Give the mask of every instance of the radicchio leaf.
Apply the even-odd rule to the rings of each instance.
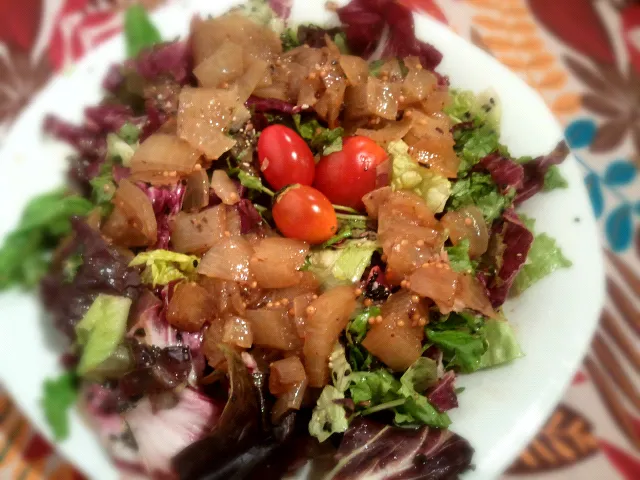
[[[452,371],[448,371],[438,382],[438,384],[431,388],[426,394],[428,401],[442,413],[454,408],[458,408],[457,396],[455,392],[454,385],[456,374]]]
[[[493,278],[485,278],[480,280],[486,285],[492,305],[496,308],[503,304],[518,273],[526,261],[528,253],[533,242],[534,236],[531,231],[527,229],[513,209],[508,209],[503,213],[501,230],[494,235],[501,237],[502,247],[502,258],[496,263],[501,266],[498,272]]]
[[[515,203],[517,206],[537,193],[543,190],[545,175],[551,166],[561,164],[566,158],[570,152],[568,145],[564,141],[560,141],[552,152],[547,155],[541,156],[527,162],[522,165],[524,172],[523,185],[517,190],[517,194],[515,198]]]
[[[169,249],[169,243],[171,232],[169,222],[170,217],[178,213],[181,209],[185,191],[185,186],[180,182],[172,186],[155,187],[142,183],[137,184],[146,194],[150,200],[155,213],[158,233],[157,236],[157,242],[153,249]]]
[[[382,58],[418,56],[423,67],[431,71],[441,62],[442,54],[431,45],[417,39],[415,35],[413,17],[410,9],[394,0],[353,0],[348,4],[336,11],[346,31],[348,45],[352,52],[369,60],[376,60]]]
[[[263,98],[251,96],[245,102],[246,107],[253,110],[255,112],[278,112],[288,114],[294,114],[302,111],[302,107],[274,98]]]
[[[56,327],[73,340],[75,339],[75,326],[84,315],[98,295],[102,293],[129,297],[135,300],[139,292],[140,278],[137,271],[128,267],[129,259],[105,242],[98,231],[94,230],[78,217],[71,220],[75,235],[59,254],[54,269],[41,281],[41,295],[45,306],[52,316]],[[82,261],[71,281],[65,270],[65,264],[79,254]]]
[[[523,187],[524,175],[524,171],[523,166],[506,157],[495,152],[481,159],[478,165],[490,173],[493,180],[501,188],[503,195],[510,187],[517,190]]]
[[[371,478],[406,479],[424,478],[434,480],[455,478],[470,467],[473,450],[467,441],[458,435],[447,430],[431,429],[425,426],[417,429],[402,428],[385,425],[366,419],[359,418],[354,420],[342,440],[336,458],[338,464],[326,478],[336,480],[351,480]]]

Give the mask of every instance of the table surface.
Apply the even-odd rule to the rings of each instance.
[[[541,431],[503,477],[512,480],[525,475],[528,480],[601,478],[634,480],[640,477],[640,175],[640,4],[633,0],[398,0],[414,9],[424,11],[450,25],[455,31],[493,55],[537,89],[564,126],[566,137],[581,165],[606,252],[608,300],[589,353],[565,395]],[[21,0],[17,2],[0,2],[0,135],[4,134],[13,119],[50,77],[120,30],[122,12],[130,0]],[[0,390],[0,479],[69,479],[84,478],[56,454],[49,444],[32,429],[10,398]],[[151,9],[162,2],[143,0]]]

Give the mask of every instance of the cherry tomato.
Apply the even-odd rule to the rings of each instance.
[[[346,137],[343,142],[343,149],[323,157],[317,165],[314,186],[328,197],[332,203],[351,207],[357,209],[363,209],[362,197],[376,188],[376,167],[388,158],[385,150],[368,137],[360,136]]]
[[[275,200],[272,210],[272,214],[277,227],[286,237],[302,240],[312,244],[322,243],[332,237],[337,232],[337,219],[335,211],[331,203],[324,194],[313,188],[308,186],[296,184],[291,186],[279,193]]]
[[[291,184],[312,185],[315,172],[315,164],[313,154],[304,140],[295,132],[291,129],[282,125],[271,125],[261,132],[258,142],[258,156],[261,170],[268,183],[277,190]]]

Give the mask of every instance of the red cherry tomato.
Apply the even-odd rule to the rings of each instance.
[[[303,139],[293,130],[282,125],[271,125],[261,132],[258,142],[258,156],[261,170],[268,183],[277,190],[291,184],[311,185],[314,179],[315,165],[313,154]]]
[[[357,209],[363,209],[362,197],[376,188],[376,167],[387,159],[387,154],[385,150],[368,137],[360,136],[346,137],[343,142],[343,149],[323,157],[316,167],[316,172],[314,186],[328,197],[332,203],[351,207]]]
[[[272,209],[272,214],[277,227],[286,237],[302,240],[312,244],[322,243],[332,237],[337,232],[337,219],[335,211],[327,197],[317,190],[311,187],[303,185],[292,185],[277,196]]]

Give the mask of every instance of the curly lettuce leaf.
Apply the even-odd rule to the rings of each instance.
[[[470,244],[469,240],[465,238],[459,244],[445,247],[452,270],[459,272],[469,273],[473,274],[477,265],[477,262],[470,260],[469,253]]]
[[[528,254],[526,262],[516,277],[511,292],[514,294],[519,294],[543,278],[555,271],[561,268],[567,268],[572,266],[572,262],[564,256],[563,252],[554,239],[545,233],[534,235],[534,239]],[[529,230],[533,231],[535,220],[521,215],[521,217]]]
[[[551,165],[545,174],[544,178],[543,191],[550,191],[558,188],[563,189],[568,187],[568,183],[560,171],[559,167],[556,165]]]
[[[51,250],[57,246],[60,240],[71,232],[70,218],[74,216],[84,216],[92,210],[93,204],[88,200],[76,195],[68,195],[62,190],[55,190],[32,199],[27,205],[23,213],[19,224],[15,230],[7,236],[0,250],[0,290],[16,286],[27,288],[33,287],[49,269]]]
[[[345,398],[343,393],[330,384],[324,387],[313,411],[311,420],[309,424],[309,434],[317,438],[319,442],[323,442],[335,433],[343,433],[348,429],[349,423],[347,418],[345,408],[338,402]]]
[[[83,348],[77,370],[80,377],[89,374],[113,354],[124,337],[126,329],[128,316],[132,302],[131,298],[103,294],[99,294],[87,312],[75,328],[78,345]]]
[[[372,255],[379,247],[377,242],[369,240],[348,240],[338,249],[325,249],[312,252],[308,257],[306,269],[316,274],[323,284],[329,286],[346,283],[353,283],[359,280],[370,263]]]
[[[342,139],[344,135],[344,130],[341,126],[334,129],[330,129],[322,126],[315,118],[303,122],[300,114],[294,114],[293,118],[295,126],[300,136],[308,142],[313,151],[327,155],[342,150]]]
[[[431,171],[427,168],[420,166],[416,161],[412,159],[408,152],[408,145],[401,140],[389,143],[388,150],[392,160],[391,184],[392,190],[406,190],[411,191],[419,195],[424,199],[431,210],[436,213],[442,212],[451,193],[451,183],[444,177]]]
[[[156,287],[158,285],[165,285],[175,280],[187,279],[194,275],[199,261],[197,256],[183,254],[166,250],[158,249],[139,253],[129,264],[130,267],[144,265],[145,267],[141,275],[142,282]]]
[[[484,339],[484,335],[480,332],[473,332],[462,330],[444,330],[438,331],[431,329],[427,329],[427,334],[429,341],[438,346],[443,352],[448,362],[447,368],[458,367],[462,372],[469,373],[479,370],[481,363],[481,359],[487,349]]]
[[[477,172],[473,172],[465,177],[458,179],[453,185],[447,208],[449,209],[456,210],[468,205],[474,205],[480,209],[487,223],[490,224],[495,220],[500,217],[505,209],[512,204],[515,195],[515,191],[511,191],[505,195],[501,194],[498,187],[493,180],[490,174]]]
[[[485,322],[484,329],[484,335],[487,348],[480,360],[479,369],[487,368],[507,363],[523,356],[522,352],[512,327],[505,319],[489,319]]]

